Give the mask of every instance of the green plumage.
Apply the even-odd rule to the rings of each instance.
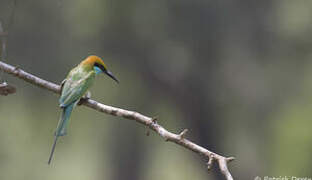
[[[76,68],[75,68],[71,70],[64,82],[60,99],[59,100],[59,104],[60,106],[63,110],[57,127],[55,133],[55,138],[48,164],[49,163],[50,164],[58,137],[66,135],[71,113],[73,109],[76,105],[80,99],[87,91],[93,83],[96,74],[92,66],[79,64]]]
[[[65,107],[73,102],[78,100],[86,93],[88,89],[93,83],[95,77],[95,73],[94,70],[80,65],[72,70],[71,70],[64,83],[61,96],[59,100],[60,107]]]

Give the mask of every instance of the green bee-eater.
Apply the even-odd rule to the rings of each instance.
[[[96,56],[89,56],[76,67],[70,71],[68,75],[62,84],[61,96],[59,100],[59,104],[62,109],[63,110],[54,135],[55,136],[54,141],[48,163],[50,165],[58,137],[66,135],[66,131],[69,124],[69,119],[72,111],[79,101],[86,93],[87,91],[93,83],[96,74],[104,73],[106,74],[117,82],[118,81],[111,72],[107,70],[107,68],[102,59]]]

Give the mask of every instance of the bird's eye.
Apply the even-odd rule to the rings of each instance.
[[[94,66],[99,68],[104,72],[106,72],[106,68],[102,65],[98,63],[95,63]]]
[[[94,63],[95,68],[96,67],[100,67],[100,64],[96,63]]]

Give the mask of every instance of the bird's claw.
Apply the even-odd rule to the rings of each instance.
[[[91,94],[88,90],[87,92],[79,101],[77,105],[80,106],[81,105],[91,98]]]

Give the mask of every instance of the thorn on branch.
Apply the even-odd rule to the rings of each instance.
[[[152,119],[152,123],[157,124],[158,117],[153,117]]]
[[[152,120],[151,123],[148,124],[151,125],[157,124],[158,117],[152,117],[151,120]]]
[[[16,66],[13,71],[15,74],[18,74],[20,70],[21,69],[17,66]]]
[[[153,126],[153,125],[157,124],[157,117],[154,117],[150,119],[152,120],[147,123],[146,136],[149,136],[150,134],[149,127]]]
[[[114,109],[111,111],[112,116],[113,115],[116,116],[118,111]]]
[[[183,139],[185,135],[188,131],[188,129],[184,129],[178,136],[179,136],[179,139]]]
[[[235,157],[230,157],[226,158],[227,163],[228,162],[232,162],[231,161],[235,160]]]
[[[207,167],[208,171],[210,171],[212,167],[213,163],[215,159],[213,155],[211,155],[210,154],[209,159],[207,163]]]
[[[6,96],[10,94],[12,94],[16,92],[16,88],[14,86],[10,85],[5,82],[1,83],[0,84],[0,95]]]

